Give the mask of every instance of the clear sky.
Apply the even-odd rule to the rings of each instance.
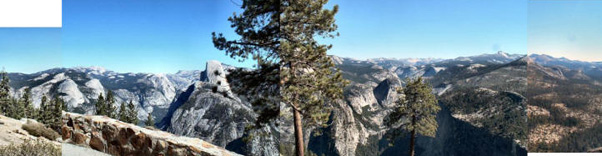
[[[81,66],[102,66],[110,70],[121,72],[138,72],[171,73],[181,70],[204,69],[206,60],[219,60],[225,63],[240,66],[252,66],[251,61],[241,63],[228,57],[221,51],[216,50],[211,41],[211,31],[222,32],[227,36],[234,37],[227,18],[234,12],[242,12],[237,5],[241,0],[102,0],[63,0],[63,27],[59,29],[12,29],[0,28],[0,64],[10,71],[30,73],[58,66],[68,67]],[[334,47],[329,54],[362,59],[379,57],[416,58],[432,57],[437,58],[449,58],[501,51],[512,53],[527,53],[527,0],[375,0],[371,1],[357,0],[331,0],[328,5],[338,4],[341,10],[336,16],[341,36],[334,39],[321,39],[327,43],[332,43]]]
[[[602,61],[602,1],[529,1],[529,10],[528,35],[529,53],[546,54],[558,57],[567,57],[565,58],[587,61]]]
[[[55,28],[49,29],[51,28],[0,28],[0,67],[4,67],[7,72],[25,72],[27,73],[41,71],[53,67],[61,67],[62,58],[61,47],[61,29]]]
[[[180,70],[203,70],[207,60],[218,60],[228,64],[249,67],[253,66],[251,61],[241,63],[225,55],[225,53],[214,48],[211,38],[211,31],[222,32],[229,37],[235,37],[227,18],[235,12],[241,12],[235,1],[221,0],[133,0],[129,1],[117,0],[63,0],[63,25],[62,29],[38,28],[34,29],[26,28],[0,28],[0,65],[10,72],[19,72],[30,73],[56,67],[101,66],[113,71],[124,72],[174,73]]]
[[[340,12],[336,17],[339,27],[340,37],[330,41],[333,45],[332,54],[356,58],[390,57],[399,58],[423,58],[427,57],[440,58],[451,58],[503,51],[510,53],[527,54],[527,0],[330,0],[330,4],[339,4]]]

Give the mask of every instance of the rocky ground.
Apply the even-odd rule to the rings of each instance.
[[[52,143],[58,146],[60,146],[60,142],[46,139],[46,138],[41,137],[37,137],[29,134],[27,131],[22,128],[22,124],[23,125],[28,122],[28,119],[18,120],[1,115],[0,116],[0,146],[4,146],[12,144],[20,144],[27,140],[41,140],[43,141]],[[34,121],[29,121],[32,122],[36,122]]]
[[[36,121],[27,119],[18,120],[1,115],[0,116],[0,155],[46,155],[53,156],[60,155],[60,151],[61,145],[60,140],[50,140],[42,136],[38,137],[32,134],[38,134],[32,131],[31,135],[28,131],[33,129],[27,129],[33,127],[30,125],[40,125]],[[23,128],[23,125],[27,125],[28,128]],[[58,137],[58,134],[54,134],[54,136]]]

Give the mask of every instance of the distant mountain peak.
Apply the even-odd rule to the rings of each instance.
[[[508,58],[508,56],[509,58],[508,53],[502,51],[498,51],[497,54],[504,57]]]
[[[96,73],[101,74],[108,72],[112,72],[110,71],[109,71],[105,68],[101,66],[88,66],[90,67],[77,66],[79,67],[69,68],[72,69],[83,71]]]

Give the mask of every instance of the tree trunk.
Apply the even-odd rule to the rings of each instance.
[[[296,155],[299,156],[304,156],[304,144],[302,127],[301,116],[299,111],[295,109],[292,109],[294,114],[294,125],[296,144]]]
[[[409,155],[412,156],[416,155],[415,154],[414,148],[415,144],[415,139],[416,135],[415,137],[416,132],[414,127],[411,131],[410,149]],[[416,118],[414,115],[412,118],[412,125],[416,126]]]

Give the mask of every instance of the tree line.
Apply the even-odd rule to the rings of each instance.
[[[43,96],[41,100],[40,106],[36,109],[32,104],[31,88],[25,88],[24,93],[21,97],[17,98],[10,97],[10,85],[9,87],[10,80],[8,77],[6,72],[2,71],[0,74],[1,79],[0,84],[0,113],[5,116],[17,119],[25,118],[34,119],[54,129],[60,128],[61,122],[62,111],[65,111],[67,107],[62,99],[57,96],[52,97],[52,99],[47,99],[49,97]]]
[[[131,99],[127,104],[125,101],[121,103],[118,111],[115,105],[116,101],[113,92],[109,90],[105,98],[102,93],[98,96],[98,100],[95,104],[95,114],[98,115],[102,115],[125,122],[133,124],[138,124],[137,111],[134,104],[133,103]]]
[[[7,73],[4,71],[0,71],[0,114],[11,118],[18,119],[24,118],[33,119],[46,125],[58,131],[62,123],[62,111],[68,111],[65,101],[57,95],[53,96],[50,100],[45,94],[41,99],[41,102],[38,108],[35,108],[32,101],[31,88],[25,88],[22,96],[17,98],[12,97],[10,94],[10,80]],[[95,115],[104,115],[127,123],[138,124],[137,111],[131,99],[128,103],[122,102],[118,110],[115,106],[116,101],[113,92],[109,90],[105,98],[101,93],[98,97],[98,100],[95,104]],[[147,126],[154,126],[154,120],[153,122],[149,112],[149,117],[146,123]]]

